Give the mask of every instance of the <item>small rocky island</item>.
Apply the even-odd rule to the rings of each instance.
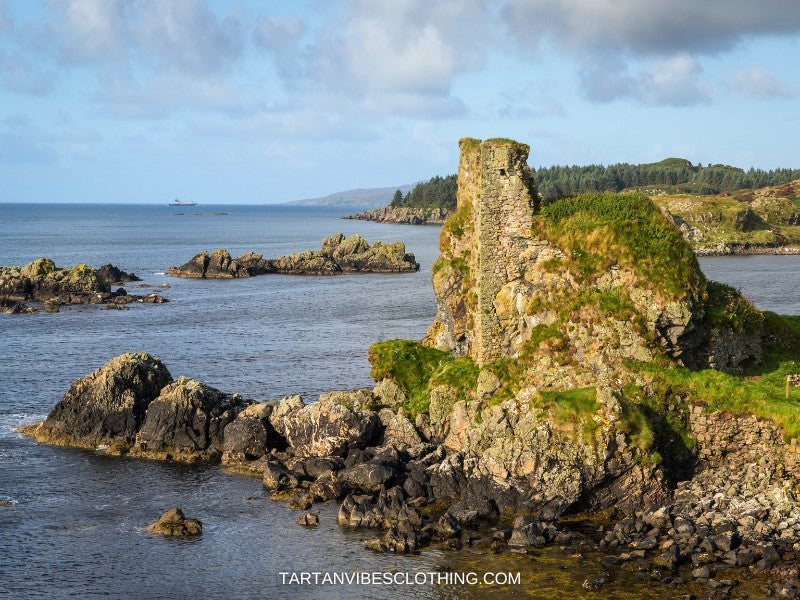
[[[258,404],[183,377],[175,380],[161,361],[145,353],[122,355],[74,384],[44,421],[21,430],[39,441],[160,459],[214,460],[239,473],[260,477],[272,496],[303,512],[318,502],[337,502],[339,526],[377,530],[364,546],[376,552],[413,552],[428,546],[528,553],[555,544],[571,553],[598,552],[606,574],[622,569],[642,573],[645,580],[676,588],[690,582],[724,598],[739,583],[756,576],[761,596],[797,597],[800,592],[800,499],[800,391],[791,386],[800,357],[800,318],[759,311],[735,289],[705,279],[693,251],[671,219],[642,194],[595,194],[541,204],[526,160],[529,147],[509,140],[464,139],[460,143],[457,208],[444,225],[432,278],[439,311],[424,341],[388,340],[371,345],[369,355],[375,388],[327,393],[308,405],[298,395]],[[570,526],[575,514],[591,515],[591,529]],[[585,589],[599,590],[606,578],[585,581]],[[312,527],[317,521],[313,512],[297,521]]]
[[[126,304],[135,302],[152,303],[162,303],[168,300],[162,296],[155,293],[144,295],[129,294],[123,287],[112,291],[112,285],[140,281],[136,275],[125,272],[110,264],[104,265],[97,269],[84,265],[79,265],[69,268],[58,268],[50,258],[39,258],[24,266],[0,267],[0,312],[11,314],[38,312],[38,308],[29,306],[25,303],[31,302],[39,304],[42,310],[49,312],[57,312],[60,306],[87,304],[104,304],[111,308],[124,308]]]
[[[321,250],[307,251],[287,255],[272,259],[264,259],[262,255],[250,252],[233,259],[227,250],[219,249],[211,253],[202,252],[180,267],[170,267],[166,274],[176,277],[233,279],[269,274],[310,275],[335,275],[345,273],[402,273],[419,271],[419,266],[413,254],[406,253],[404,243],[383,244],[378,241],[371,245],[358,233],[346,238],[341,232],[323,240]]]
[[[344,216],[344,219],[360,220],[391,224],[432,225],[442,225],[452,211],[442,207],[425,208],[417,207],[404,207],[387,206],[379,208],[366,210],[358,213]]]

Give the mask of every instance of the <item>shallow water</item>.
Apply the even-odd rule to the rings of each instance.
[[[437,253],[438,227],[395,226],[339,219],[347,208],[248,206],[207,206],[177,209],[164,206],[20,205],[0,204],[0,264],[23,264],[40,256],[51,256],[58,265],[113,263],[155,285],[168,281],[170,304],[132,306],[130,311],[109,311],[95,306],[66,309],[57,314],[0,315],[0,500],[11,500],[14,505],[0,509],[0,596],[14,598],[338,598],[465,598],[496,597],[571,598],[582,592],[582,580],[602,574],[594,558],[571,558],[556,548],[531,556],[424,551],[420,556],[381,556],[364,551],[360,543],[370,532],[344,532],[335,525],[336,506],[324,506],[318,530],[302,529],[284,504],[270,502],[258,480],[228,475],[215,466],[187,466],[101,456],[79,450],[40,446],[14,432],[15,427],[44,417],[71,383],[119,353],[142,350],[160,356],[175,377],[185,374],[227,391],[262,401],[300,392],[309,401],[325,390],[372,386],[366,354],[370,342],[395,337],[421,339],[435,312],[429,272]],[[368,240],[403,241],[423,266],[417,274],[322,277],[265,276],[233,281],[201,281],[163,277],[166,267],[184,262],[202,249],[228,248],[234,256],[251,249],[270,257],[319,246],[322,238],[338,231],[363,234]],[[290,586],[281,584],[281,571],[428,571],[439,569],[521,572],[522,586]],[[800,314],[796,277],[800,257],[705,258],[700,262],[710,276],[742,288],[761,308]],[[194,541],[166,540],[146,534],[143,527],[176,504],[205,524],[204,534]],[[670,598],[670,589],[635,581],[635,574],[622,573],[601,594],[605,597]]]

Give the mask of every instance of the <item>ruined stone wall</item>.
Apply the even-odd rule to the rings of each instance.
[[[763,457],[777,457],[782,460],[785,471],[800,478],[800,440],[796,439],[786,442],[780,429],[773,422],[750,415],[737,415],[727,412],[708,412],[703,405],[692,405],[689,414],[689,433],[698,443],[699,458],[710,463],[717,463],[735,454],[756,463]]]
[[[470,270],[476,290],[477,304],[474,310],[474,338],[467,353],[480,364],[501,358],[503,354],[501,326],[495,304],[499,292],[507,282],[520,277],[520,257],[531,241],[534,214],[538,207],[538,197],[531,172],[526,162],[530,150],[527,145],[504,140],[482,141],[466,138],[460,141],[459,183],[457,201],[459,207],[470,204],[474,232],[470,257]]]

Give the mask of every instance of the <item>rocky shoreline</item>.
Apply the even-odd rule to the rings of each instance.
[[[345,219],[362,220],[382,223],[393,224],[430,225],[441,225],[453,211],[443,208],[422,208],[385,206],[387,207],[372,209],[341,217]]]
[[[244,278],[267,274],[312,275],[335,275],[345,273],[398,273],[419,271],[419,266],[413,254],[406,253],[404,243],[383,244],[377,241],[371,245],[358,234],[348,237],[338,233],[323,240],[321,250],[300,252],[272,259],[264,259],[262,255],[250,252],[233,259],[227,250],[219,249],[210,254],[205,251],[198,254],[182,266],[168,268],[167,275],[175,277],[200,278]]]
[[[153,459],[190,462],[214,460],[235,473],[259,477],[274,499],[286,501],[290,509],[307,511],[320,502],[339,503],[338,522],[341,527],[374,529],[377,535],[364,543],[365,548],[377,552],[415,552],[430,546],[454,550],[467,546],[491,552],[530,552],[549,545],[601,551],[600,562],[611,578],[615,569],[636,569],[661,582],[677,586],[691,580],[723,593],[736,587],[742,572],[763,574],[779,597],[794,598],[800,591],[796,562],[800,557],[800,503],[796,498],[798,466],[782,457],[792,449],[783,442],[773,424],[755,419],[749,421],[694,406],[692,431],[702,440],[691,456],[692,475],[670,491],[652,468],[611,457],[598,484],[575,480],[574,465],[549,459],[554,441],[547,421],[538,422],[522,407],[510,401],[467,427],[474,440],[488,431],[495,435],[498,420],[511,419],[513,429],[507,440],[535,437],[536,459],[546,462],[544,474],[562,493],[540,496],[540,482],[502,473],[500,464],[513,464],[526,457],[510,447],[488,471],[485,455],[493,450],[459,443],[465,428],[457,405],[448,417],[433,409],[412,419],[403,411],[404,393],[390,380],[380,380],[375,388],[323,394],[318,401],[306,405],[298,395],[260,404],[183,377],[174,380],[159,359],[142,353],[117,357],[90,375],[75,382],[44,422],[21,428],[22,432],[41,442]],[[578,532],[565,521],[571,513],[592,509],[607,521],[593,534]],[[188,529],[171,511],[161,532],[165,536],[199,532],[198,527]],[[302,513],[297,521],[306,527],[319,524],[316,513]],[[586,589],[600,589],[604,578],[585,582]]]
[[[744,578],[764,575],[764,594],[800,598],[800,421],[797,364],[800,359],[800,320],[758,310],[734,288],[707,280],[676,224],[643,195],[629,194],[575,197],[541,206],[527,161],[529,146],[505,139],[481,140],[461,139],[457,208],[442,228],[440,254],[431,271],[438,312],[423,341],[383,340],[368,349],[374,388],[331,392],[308,404],[295,395],[273,402],[254,402],[182,376],[175,380],[161,361],[145,353],[121,355],[74,383],[44,421],[20,430],[38,441],[145,458],[188,462],[217,461],[233,472],[260,478],[273,499],[301,512],[323,502],[337,502],[339,526],[375,530],[364,546],[375,552],[417,552],[427,547],[531,554],[549,546],[597,554],[605,574],[583,582],[586,590],[599,590],[621,570],[637,572],[645,580],[676,586],[703,586],[709,597],[727,597]],[[304,512],[297,523],[311,528],[319,522],[316,512]],[[571,518],[587,514],[593,528],[572,528]],[[348,245],[341,235],[329,247]],[[200,273],[209,276],[205,258]]]
[[[83,265],[77,265],[68,269],[58,268],[49,258],[40,258],[22,267],[0,267],[0,311],[9,314],[35,313],[41,310],[48,312],[58,312],[62,306],[93,304],[102,304],[111,309],[127,309],[126,305],[136,302],[153,304],[167,302],[166,298],[157,293],[152,293],[144,295],[132,294],[123,288],[112,289],[113,285],[142,281],[136,275],[125,272],[110,264],[104,265],[97,269]],[[35,302],[36,306],[28,305]]]
[[[779,255],[796,255],[800,254],[800,246],[794,245],[764,245],[742,244],[733,243],[729,244],[722,243],[716,246],[700,246],[695,248],[695,252],[698,257],[731,256]]]

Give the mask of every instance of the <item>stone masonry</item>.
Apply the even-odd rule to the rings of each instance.
[[[459,167],[458,203],[471,202],[475,230],[471,268],[477,285],[477,306],[475,312],[475,339],[468,353],[480,365],[502,357],[500,338],[500,323],[494,303],[503,285],[519,277],[520,256],[531,241],[534,214],[538,209],[538,196],[530,169],[526,162],[530,149],[527,145],[505,140],[493,140],[481,141],[465,137],[460,142],[461,155]]]

